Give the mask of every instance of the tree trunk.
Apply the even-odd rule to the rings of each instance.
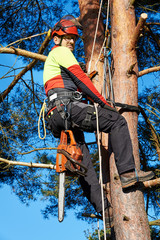
[[[130,45],[132,35],[135,28],[135,14],[133,6],[130,6],[130,0],[111,0],[111,16],[112,32],[111,36],[112,42],[112,48],[114,67],[113,85],[114,85],[115,100],[118,102],[130,104],[136,106],[138,105],[138,91],[136,74],[138,73],[137,58],[135,49],[131,50]],[[145,212],[143,194],[139,189],[135,189],[127,193],[123,193],[120,182],[115,175],[118,175],[113,156],[112,156],[110,161],[111,181],[111,192],[114,215],[114,228],[116,240],[150,240],[150,234],[147,216]],[[87,67],[89,64],[97,21],[99,9],[99,0],[79,0],[79,6],[81,14],[81,23],[83,27],[83,32],[84,44]],[[99,61],[97,65],[95,64],[99,56],[100,50],[102,46],[104,38],[104,30],[102,22],[102,18],[100,20],[92,62],[90,71],[98,70],[98,76],[94,79],[94,83],[98,91],[102,93],[103,79],[103,63]],[[138,117],[136,112],[127,112],[123,114],[128,123],[132,142],[134,155],[137,169],[140,169],[139,151],[138,144],[137,127]],[[102,141],[103,149],[107,151],[108,144],[107,143],[107,135],[103,135]],[[127,75],[127,70],[134,64],[136,64],[133,70],[135,74]]]
[[[82,1],[84,0],[79,0],[79,6],[81,14],[80,19],[81,23],[83,27],[83,32],[84,46],[85,54],[86,66],[88,70],[88,68],[91,58],[92,49],[96,27],[98,14],[99,10],[99,1],[95,0],[88,0]],[[104,27],[102,22],[102,18],[101,17],[97,33],[96,44],[94,49],[93,56],[90,69],[89,72],[91,72],[94,70],[98,70],[98,76],[96,76],[92,81],[96,84],[96,88],[101,92],[101,90],[102,92],[100,79],[102,79],[103,69],[103,65],[99,61],[97,65],[96,66],[96,62],[98,58],[100,50],[102,46],[104,38]]]
[[[114,87],[115,99],[118,102],[130,104],[138,107],[138,94],[137,77],[136,75],[138,71],[137,60],[135,48],[131,50],[130,43],[134,32],[135,26],[135,14],[133,6],[130,6],[130,0],[112,0],[111,5],[111,19],[112,33],[111,33],[114,70],[113,83]],[[114,161],[111,161],[111,190],[112,200],[114,212],[114,227],[116,235],[116,240],[146,240],[150,239],[150,234],[147,216],[145,211],[144,204],[143,193],[136,188],[131,191],[127,193],[123,193],[121,188],[120,181],[114,177],[117,172]],[[138,139],[137,130],[138,116],[136,112],[127,112],[123,114],[126,120],[127,120],[133,146],[133,151],[135,159],[137,170],[140,166],[139,154]],[[133,64],[136,64],[132,75],[127,75],[127,71]]]
[[[92,81],[95,86],[99,92],[103,95],[103,89],[102,91],[103,81],[103,61],[97,61],[100,56],[100,51],[102,47],[104,40],[104,28],[102,20],[102,18],[100,15],[100,19],[98,27],[96,39],[95,46],[92,59],[91,58],[92,50],[94,39],[99,11],[100,6],[98,0],[88,0],[82,1],[84,0],[79,0],[79,6],[81,15],[80,18],[81,23],[83,27],[83,35],[84,43],[85,57],[87,70],[89,65],[91,66],[89,72],[89,73],[95,70],[98,71],[98,74]],[[104,183],[109,182],[110,178],[109,172],[109,168],[108,155],[109,157],[108,148],[108,134],[102,133],[101,132],[101,137],[100,135],[102,145],[101,150],[103,166],[105,166],[102,171],[106,171],[105,176]],[[108,171],[105,170],[108,169]]]

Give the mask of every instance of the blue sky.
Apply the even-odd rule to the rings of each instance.
[[[38,240],[51,239],[55,240],[57,239],[82,240],[86,240],[84,235],[84,231],[91,227],[87,223],[76,219],[73,212],[69,213],[68,217],[66,217],[62,223],[59,223],[57,218],[52,217],[48,220],[44,219],[40,211],[46,205],[40,201],[32,202],[28,207],[21,203],[19,200],[8,186],[4,186],[4,187],[0,189],[0,213],[1,211],[0,218],[0,240],[29,240],[27,239],[34,240]]]

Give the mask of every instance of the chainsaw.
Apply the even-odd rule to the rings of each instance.
[[[65,196],[65,176],[85,176],[87,171],[87,168],[81,163],[83,158],[83,156],[80,148],[78,147],[73,135],[73,132],[70,130],[61,131],[60,142],[57,149],[56,164],[56,172],[59,173],[59,186],[58,207],[58,218],[59,222],[62,222],[64,218],[64,214]]]

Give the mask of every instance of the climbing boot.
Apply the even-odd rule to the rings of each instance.
[[[120,177],[122,188],[126,188],[130,187],[136,183],[138,182],[142,182],[147,181],[153,178],[154,177],[154,173],[151,171],[145,172],[140,170],[136,171],[138,170],[135,171],[127,172],[120,175]]]

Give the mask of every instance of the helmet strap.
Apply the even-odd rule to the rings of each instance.
[[[57,36],[60,40],[60,42],[59,43],[55,43],[55,45],[60,46],[61,46],[63,38],[63,36],[57,35]]]
[[[63,38],[63,36],[61,36],[61,40],[60,41],[59,46],[61,46]]]

